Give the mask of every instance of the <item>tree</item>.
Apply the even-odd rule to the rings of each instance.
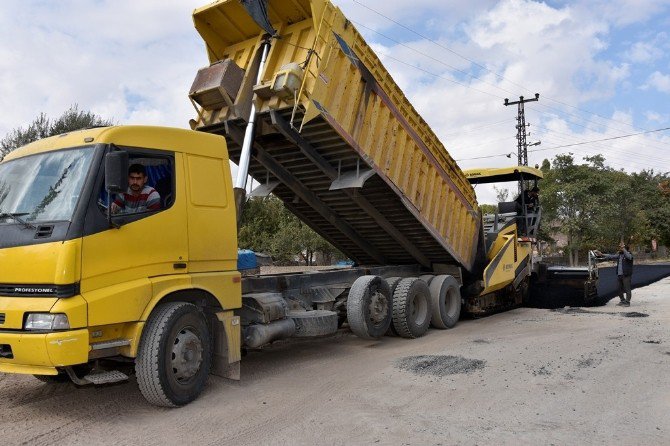
[[[545,174],[542,197],[543,215],[545,222],[551,222],[557,226],[553,230],[564,233],[567,237],[567,249],[572,265],[579,263],[579,251],[597,246],[603,246],[603,239],[606,235],[602,223],[611,212],[607,212],[606,207],[611,204],[607,198],[611,194],[610,190],[612,185],[610,171],[604,165],[604,158],[599,155],[585,159],[586,164],[576,164],[572,154],[557,155],[551,166]]]
[[[0,141],[0,161],[10,152],[17,148],[43,138],[85,128],[114,125],[112,121],[104,119],[92,112],[79,110],[78,105],[74,104],[53,122],[44,113],[40,113],[26,128],[21,127],[14,129]]]
[[[292,262],[297,256],[308,266],[314,264],[314,257],[317,252],[323,253],[325,260],[331,260],[335,256],[342,256],[336,249],[320,236],[286,209],[281,200],[273,196],[266,198],[253,198],[246,203],[243,211],[238,239],[240,247],[271,254],[276,262],[283,263]]]
[[[647,245],[653,238],[662,244],[670,243],[670,196],[666,187],[669,182],[668,174],[656,174],[653,170],[630,174],[607,167],[603,155],[582,158],[586,163],[577,164],[572,154],[557,156],[550,165],[546,159],[542,166],[545,177],[542,192],[543,217],[545,230],[542,234],[553,233],[564,233],[567,237],[567,250],[572,264],[578,263],[580,251],[596,248],[610,250],[615,249],[620,240],[630,243]]]
[[[489,204],[481,204],[479,207],[482,215],[490,214],[494,214],[498,211],[498,207],[497,205]]]
[[[495,186],[494,185],[494,189],[496,193],[496,198],[499,203],[502,202],[506,202],[509,197],[509,190],[507,189],[499,189]]]

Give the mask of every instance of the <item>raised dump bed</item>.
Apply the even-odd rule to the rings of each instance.
[[[231,160],[239,161],[246,123],[254,93],[258,119],[249,174],[263,186],[256,193],[272,191],[303,221],[353,259],[362,264],[417,264],[436,270],[440,264],[458,265],[472,272],[478,252],[481,220],[474,191],[462,172],[430,128],[412,106],[371,49],[342,12],[326,0],[270,0],[266,11],[278,38],[273,38],[260,83],[256,82],[264,39],[267,34],[252,17],[239,0],[224,0],[194,11],[195,26],[205,41],[211,65],[198,73],[190,94],[199,116],[191,123],[194,129],[226,135]]]

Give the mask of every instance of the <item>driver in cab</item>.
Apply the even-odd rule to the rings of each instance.
[[[117,196],[111,206],[111,214],[129,214],[156,211],[161,209],[160,195],[155,189],[150,186],[146,185],[148,178],[145,167],[140,164],[134,164],[129,167],[128,180],[129,186],[126,192]]]

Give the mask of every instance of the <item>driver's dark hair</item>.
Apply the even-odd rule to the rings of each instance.
[[[136,163],[131,165],[128,172],[130,174],[140,174],[144,176],[147,176],[145,166]]]

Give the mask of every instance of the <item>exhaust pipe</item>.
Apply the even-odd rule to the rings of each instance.
[[[244,343],[246,347],[253,348],[257,348],[270,343],[276,340],[288,338],[295,334],[296,328],[293,319],[282,319],[266,325],[253,325],[249,326],[244,329]]]

